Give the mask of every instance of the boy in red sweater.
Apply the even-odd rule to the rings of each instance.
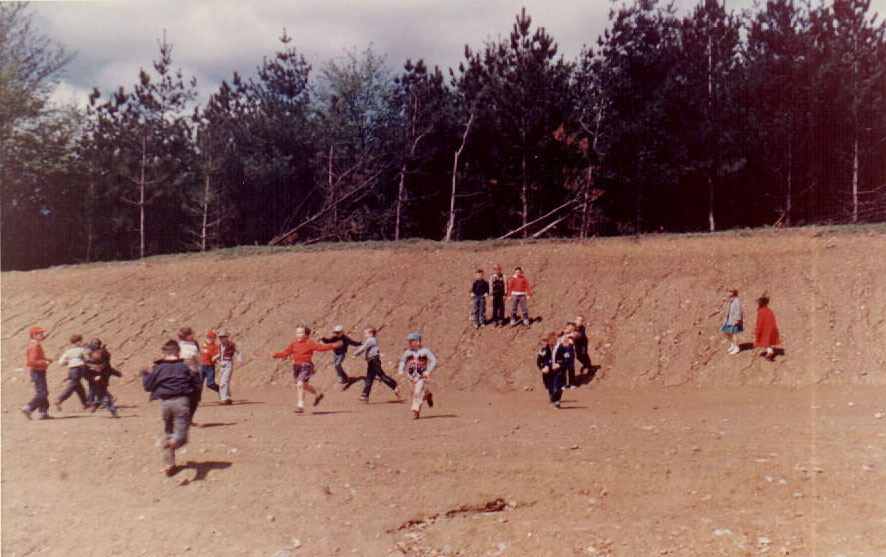
[[[45,330],[38,326],[34,326],[29,329],[30,340],[26,352],[26,364],[30,372],[30,376],[35,388],[35,395],[29,403],[22,408],[23,413],[30,421],[33,410],[37,410],[41,420],[51,418],[48,414],[49,404],[46,373],[51,360],[47,359],[40,343],[45,339]]]
[[[528,326],[530,322],[528,313],[527,302],[531,294],[531,290],[528,279],[524,278],[522,267],[515,267],[514,274],[509,280],[507,286],[507,296],[510,300],[511,312],[511,318],[510,323],[512,326],[516,325],[517,311],[519,305],[523,316],[523,324]]]
[[[273,358],[286,358],[291,356],[293,361],[293,375],[298,391],[297,413],[304,412],[305,389],[315,395],[313,405],[317,406],[323,398],[324,394],[308,383],[314,372],[312,358],[314,351],[328,351],[333,349],[341,343],[328,344],[315,342],[309,338],[310,328],[303,326],[298,326],[295,331],[295,339],[282,351],[275,353],[270,353]]]

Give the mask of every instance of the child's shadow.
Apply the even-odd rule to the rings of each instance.
[[[592,364],[585,374],[577,374],[576,379],[576,385],[579,386],[590,384],[593,380],[597,373],[601,368],[601,366]]]
[[[343,385],[342,388],[343,391],[347,391],[353,384],[360,382],[365,382],[366,376],[360,376],[358,377],[349,377]]]
[[[192,469],[196,470],[196,475],[189,481],[204,481],[210,471],[215,470],[220,470],[228,468],[233,464],[227,461],[210,461],[202,462],[188,461],[185,465],[178,467],[177,471],[188,469]]]
[[[739,344],[739,352],[743,351],[750,350],[754,348],[754,344],[751,342],[745,342],[747,343],[743,343]]]

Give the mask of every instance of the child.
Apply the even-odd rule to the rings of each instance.
[[[781,341],[774,314],[768,306],[770,300],[765,294],[757,300],[758,304],[757,319],[755,329],[755,347],[760,348],[765,348],[765,351],[760,355],[766,357],[768,361],[773,361],[775,357],[773,346],[780,344]]]
[[[552,397],[555,407],[559,409],[563,386],[567,378],[571,375],[574,381],[574,362],[575,358],[572,337],[567,335],[562,337],[554,350],[552,369],[554,373],[552,380],[552,387],[554,391]]]
[[[317,406],[325,395],[307,383],[314,374],[314,367],[312,361],[313,351],[327,351],[335,348],[336,344],[319,343],[309,339],[310,329],[305,326],[298,326],[295,331],[295,339],[282,351],[275,353],[270,353],[273,358],[286,358],[291,356],[293,361],[293,377],[297,387],[298,397],[296,412],[300,413],[304,412],[305,390],[315,395],[313,405]]]
[[[219,370],[219,392],[222,405],[232,405],[230,386],[235,356],[240,364],[242,361],[242,354],[234,342],[230,341],[227,331],[218,330],[219,346],[219,350],[216,357],[218,362]]]
[[[419,419],[422,403],[426,400],[430,408],[434,406],[432,393],[427,388],[427,380],[436,367],[437,361],[435,356],[429,349],[422,347],[421,334],[414,332],[405,337],[409,346],[402,356],[399,365],[399,375],[406,373],[414,387],[412,410],[414,419]]]
[[[377,378],[392,389],[396,397],[400,400],[401,396],[400,391],[396,381],[384,373],[380,360],[379,348],[376,336],[377,332],[375,328],[370,327],[364,330],[364,342],[354,352],[355,357],[365,352],[365,358],[367,365],[366,377],[363,390],[359,398],[362,401],[367,402],[370,394],[374,379]]]
[[[68,365],[68,384],[62,392],[55,402],[56,410],[61,411],[61,404],[73,394],[76,393],[81,402],[84,410],[89,408],[87,402],[86,393],[82,385],[81,380],[84,376],[86,372],[85,364],[86,352],[83,341],[83,336],[79,334],[71,335],[70,341],[71,347],[61,357],[58,361],[60,365]]]
[[[22,408],[22,412],[30,421],[33,410],[37,410],[40,419],[49,419],[48,408],[49,410],[48,389],[46,375],[51,360],[47,359],[40,343],[45,339],[45,330],[39,326],[32,326],[29,330],[29,342],[26,352],[26,364],[35,388],[35,394],[31,401]]]
[[[91,347],[99,347],[99,361],[110,367],[111,355],[100,339],[94,338],[88,343],[86,352],[87,360],[92,349]],[[96,400],[96,395],[94,387],[94,383],[91,379],[91,375],[88,364],[84,377],[87,382],[87,404],[95,410],[94,404]],[[114,396],[108,393],[112,402],[116,400]]]
[[[738,343],[738,334],[743,332],[743,324],[741,304],[738,298],[738,291],[732,288],[727,299],[727,308],[726,315],[722,324],[721,330],[729,341],[728,354],[733,355],[738,354],[740,350]]]
[[[528,300],[531,295],[531,291],[528,279],[524,278],[522,268],[518,266],[514,271],[514,275],[509,279],[507,287],[507,295],[511,302],[511,318],[510,323],[512,326],[516,325],[517,312],[518,306],[522,311],[524,325],[528,326],[530,323],[527,304]]]
[[[161,413],[164,424],[165,435],[163,444],[164,456],[164,471],[167,476],[172,476],[175,471],[175,449],[187,443],[189,426],[191,421],[191,409],[192,395],[198,388],[195,376],[179,356],[179,344],[174,340],[169,340],[161,348],[162,358],[156,361],[150,373],[145,370],[141,371],[144,390],[151,393],[149,400],[163,400]]]
[[[586,334],[586,330],[583,316],[577,316],[574,322],[574,331],[575,329],[574,343],[575,351],[577,360],[581,363],[581,372],[592,372],[592,366],[588,351],[588,338]]]
[[[216,341],[218,334],[214,331],[209,331],[206,336],[208,341],[203,345],[201,352],[201,364],[198,379],[201,391],[205,380],[206,387],[216,392],[219,392],[219,386],[215,381],[216,361],[218,360],[219,346]]]
[[[553,379],[557,375],[552,369],[553,363],[554,349],[557,339],[557,332],[551,332],[541,340],[540,347],[537,353],[536,363],[538,368],[542,373],[543,383],[549,395],[549,400],[553,405],[560,397],[554,394],[563,388],[561,383],[557,389],[555,389]]]
[[[100,407],[105,407],[114,419],[118,417],[117,408],[113,405],[114,400],[108,390],[108,386],[111,375],[122,377],[122,373],[112,367],[109,360],[104,360],[104,352],[106,352],[100,344],[90,344],[86,349],[86,358],[85,362],[87,379],[94,394],[94,400],[92,404],[92,413]]]
[[[496,264],[493,268],[493,273],[490,279],[491,283],[492,303],[492,320],[496,326],[500,327],[504,325],[504,313],[505,305],[504,301],[506,290],[505,280],[500,266]]]
[[[556,354],[560,347],[564,347],[564,358],[568,359],[568,364],[565,368],[565,388],[572,389],[576,388],[575,368],[574,363],[576,358],[575,355],[574,342],[577,335],[574,324],[568,321],[561,333],[561,335],[555,353],[555,363],[557,363]],[[564,341],[569,341],[568,344]]]
[[[476,277],[471,289],[471,294],[473,302],[472,309],[472,317],[474,321],[474,327],[477,329],[486,325],[486,296],[490,291],[489,284],[484,278],[484,270],[478,269],[476,273]]]
[[[342,365],[347,353],[348,346],[361,346],[361,343],[352,339],[344,333],[342,325],[335,325],[332,336],[321,338],[319,342],[326,343],[333,343],[340,342],[340,346],[333,349],[333,360],[334,368],[337,374],[339,381],[342,385],[348,385],[349,379],[347,375],[343,369]]]
[[[193,329],[189,327],[182,327],[179,331],[178,338],[178,342],[180,350],[180,357],[196,377],[199,372],[201,363],[200,348],[195,341],[195,335]]]

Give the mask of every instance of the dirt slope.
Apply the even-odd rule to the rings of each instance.
[[[886,232],[880,229],[782,231],[590,241],[441,246],[432,244],[156,258],[147,262],[80,266],[2,275],[2,554],[7,555],[324,555],[886,555],[886,258]],[[384,385],[376,385],[369,405],[357,401],[358,387],[329,389],[322,405],[303,415],[293,414],[293,389],[288,369],[266,355],[288,344],[295,324],[307,323],[323,334],[339,322],[358,336],[363,325],[378,325],[385,369],[392,372],[408,331],[420,330],[442,363],[433,385],[438,404],[416,422]],[[158,403],[148,403],[134,376],[183,323],[200,330],[228,328],[244,349],[245,361],[234,371],[234,407],[218,406],[208,394],[177,462],[185,467],[169,480],[160,471]],[[33,393],[22,363],[28,327],[37,322],[51,332],[44,346],[54,358],[74,331],[105,339],[125,377],[110,388],[120,398],[122,419],[81,412],[72,398],[53,420],[28,422],[17,410]],[[566,393],[562,412],[551,408],[542,392],[532,353],[539,336],[580,313],[587,317],[594,363],[601,366],[593,382]],[[530,313],[542,320],[529,327],[473,330],[468,323],[469,289],[474,269],[497,262],[508,268],[521,263],[534,287]],[[740,289],[747,329],[754,327],[754,297],[768,291],[782,333],[785,355],[769,364],[749,350],[728,357],[718,331],[728,286]],[[319,354],[317,384],[329,388],[334,380],[329,355]],[[63,369],[50,367],[50,396],[61,391]],[[362,376],[362,360],[349,357],[345,368]]]

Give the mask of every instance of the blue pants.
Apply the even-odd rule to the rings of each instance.
[[[335,371],[336,371],[338,378],[341,383],[345,383],[348,381],[348,377],[343,369],[342,364],[345,358],[346,353],[334,353],[333,358],[334,356],[333,362]]]
[[[60,404],[69,398],[72,394],[76,393],[82,405],[87,407],[87,400],[85,390],[81,383],[85,366],[78,366],[69,368],[68,384],[57,399],[58,404]]]
[[[392,389],[397,389],[397,382],[393,379],[384,373],[379,358],[374,358],[367,361],[367,370],[362,397],[368,398],[370,394],[373,382],[377,378]]]
[[[215,365],[201,365],[198,374],[198,381],[201,391],[205,380],[206,387],[217,392],[219,391],[219,387],[216,383],[215,378]]]
[[[93,388],[95,396],[95,402],[93,403],[95,408],[103,407],[107,409],[112,415],[116,416],[117,412],[117,409],[111,400],[111,395],[107,389],[107,385],[102,382],[95,383]]]
[[[49,407],[48,392],[48,388],[46,378],[46,370],[30,370],[30,376],[35,388],[35,394],[31,401],[26,405],[25,409],[30,413],[37,409],[41,417],[47,415]]]
[[[473,296],[473,304],[472,315],[474,319],[475,326],[478,327],[485,325],[486,317],[486,301],[485,296]]]
[[[560,401],[564,384],[565,376],[565,371],[562,367],[557,370],[550,370],[547,374],[543,374],[543,378],[544,384],[549,393],[550,402],[554,403]]]

